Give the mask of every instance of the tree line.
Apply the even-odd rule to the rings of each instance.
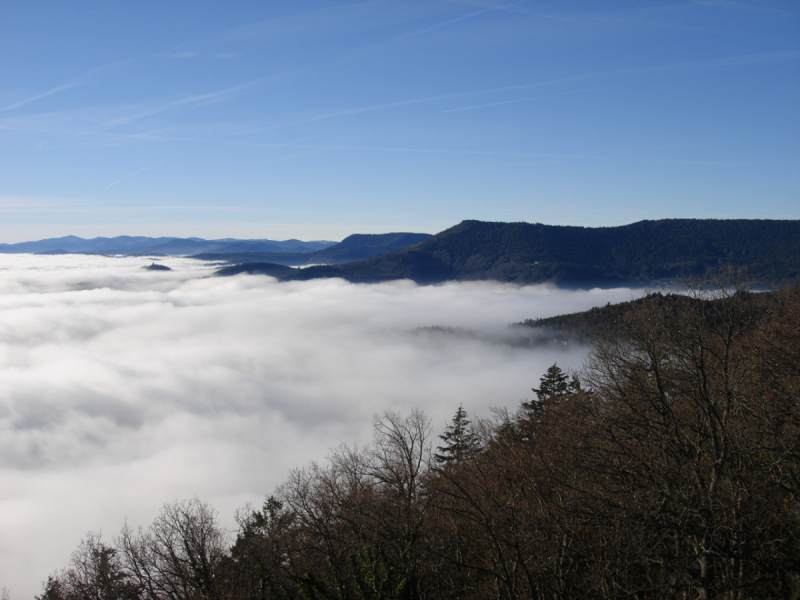
[[[554,364],[516,411],[496,410],[490,417],[472,419],[460,405],[444,433],[434,436],[429,418],[418,410],[404,416],[390,411],[375,418],[373,443],[363,448],[341,445],[322,463],[297,469],[258,507],[244,507],[237,515],[238,531],[223,531],[212,508],[198,499],[166,504],[149,528],[125,528],[109,543],[90,533],[74,553],[69,566],[50,575],[38,600],[448,599],[562,599],[571,598],[704,599],[799,598],[800,589],[800,288],[795,287],[754,302],[744,294],[723,286],[698,292],[704,302],[687,302],[677,311],[656,300],[641,302],[596,343],[582,370],[567,374]]]
[[[520,223],[502,223],[467,220],[409,247],[332,268],[313,267],[279,276],[283,280],[318,277],[341,277],[354,282],[374,282],[407,278],[425,284],[453,280],[490,280],[523,283],[552,282],[582,286],[606,286],[634,282],[653,284],[705,276],[729,265],[739,269],[747,268],[752,278],[765,286],[794,281],[800,274],[800,220],[757,220],[665,219],[612,227],[583,227]]]

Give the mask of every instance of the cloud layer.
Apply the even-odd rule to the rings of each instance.
[[[585,309],[592,306],[629,299],[638,293],[625,289],[573,293],[545,286],[522,287],[483,283],[420,287],[408,282],[358,286],[338,280],[282,283],[260,276],[213,278],[209,265],[188,259],[163,259],[172,272],[144,271],[145,259],[80,256],[5,255],[0,268],[0,574],[13,599],[33,596],[50,571],[65,564],[86,531],[102,529],[106,538],[114,537],[127,518],[132,525],[147,525],[164,502],[197,495],[215,505],[225,525],[233,527],[233,511],[248,502],[259,503],[294,467],[322,457],[340,442],[366,442],[371,436],[371,416],[388,408],[404,411],[419,406],[432,417],[435,429],[442,430],[460,403],[472,414],[486,415],[490,406],[516,407],[551,362],[577,368],[586,350],[535,351],[473,338],[414,332],[419,327],[443,325],[502,335],[509,322]]]

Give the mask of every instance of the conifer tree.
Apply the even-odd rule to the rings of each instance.
[[[555,362],[546,372],[540,380],[540,388],[531,388],[540,402],[562,399],[567,396],[580,390],[580,383],[574,376],[570,379],[564,371]]]
[[[471,422],[468,418],[467,410],[463,409],[463,405],[459,405],[458,409],[455,414],[450,424],[442,435],[438,436],[443,442],[443,445],[437,447],[438,453],[433,454],[435,459],[439,464],[445,464],[461,460],[478,448],[479,442],[475,434],[470,427]]]
[[[554,362],[540,379],[540,386],[531,390],[537,395],[535,400],[523,400],[514,418],[507,423],[504,429],[506,434],[521,440],[527,440],[535,438],[538,425],[542,420],[549,406],[558,403],[581,390],[580,382],[574,375],[570,377]]]

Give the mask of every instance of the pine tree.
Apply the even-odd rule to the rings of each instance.
[[[536,395],[539,402],[556,401],[576,392],[580,390],[580,384],[573,374],[571,380],[563,370],[554,363],[541,378],[539,388],[531,388]]]
[[[557,403],[575,393],[581,391],[581,386],[579,381],[574,375],[570,378],[555,362],[540,379],[540,387],[531,389],[537,395],[535,400],[522,401],[513,424],[513,431],[518,439],[532,439],[535,435],[535,430],[542,419],[548,406]]]
[[[458,408],[450,424],[442,435],[438,436],[443,442],[443,445],[437,447],[438,453],[434,454],[434,458],[438,463],[443,464],[460,461],[474,451],[479,447],[479,440],[470,426],[471,422],[468,418],[467,412],[461,404]]]

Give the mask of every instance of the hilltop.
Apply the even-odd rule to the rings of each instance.
[[[630,301],[594,307],[586,311],[528,320],[510,325],[512,330],[535,344],[550,343],[565,345],[572,343],[588,344],[604,337],[621,337],[631,316],[646,309],[656,310],[672,319],[677,319],[680,314],[693,311],[709,314],[719,310],[727,304],[735,302],[751,313],[765,313],[775,309],[777,298],[787,293],[785,289],[762,292],[738,291],[735,295],[712,298],[675,293],[654,292]],[[789,290],[795,294],[800,290],[800,286],[796,285]]]
[[[383,234],[353,234],[341,241],[312,252],[246,252],[234,251],[199,253],[191,256],[198,259],[239,263],[269,262],[281,265],[293,266],[342,264],[372,257],[401,249],[420,242],[430,237],[431,234],[398,232]]]
[[[571,286],[661,285],[687,277],[700,276],[726,266],[747,270],[749,277],[760,284],[771,285],[800,276],[800,220],[711,220],[671,219],[655,221],[643,221],[623,226],[598,228],[519,223],[465,221],[411,246],[370,258],[336,266],[314,267],[287,272],[279,277],[284,280],[340,277],[353,282],[376,282],[407,278],[423,284],[451,281],[491,280],[524,284],[548,282]]]

